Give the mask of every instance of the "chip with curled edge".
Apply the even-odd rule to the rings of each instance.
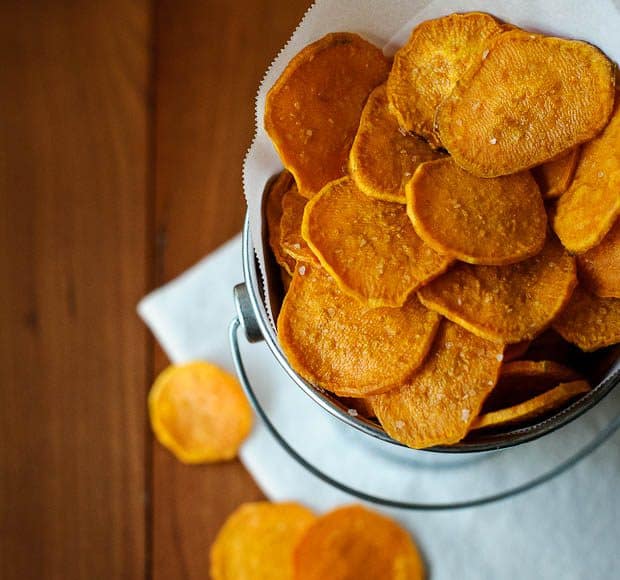
[[[281,239],[282,200],[285,193],[293,186],[294,182],[292,175],[287,171],[283,171],[276,177],[270,185],[266,193],[265,210],[265,219],[267,224],[269,245],[276,261],[284,271],[291,276],[295,268],[296,260],[283,251]]]
[[[302,228],[302,235],[323,266],[334,278],[343,291],[370,306],[402,306],[412,292],[445,271],[453,259],[437,253],[420,239],[408,219],[405,206],[372,198],[362,193],[351,178],[344,178],[331,183],[309,202],[305,210]]]
[[[556,233],[566,248],[571,252],[583,253],[599,244],[610,230],[620,214],[620,90],[619,90],[613,115],[608,125],[600,135],[583,146],[573,181],[570,187],[557,203],[553,224]]]
[[[580,285],[575,291],[565,310],[553,322],[554,329],[566,340],[586,352],[591,351],[620,342],[620,298],[600,298],[591,293]]]
[[[435,125],[435,115],[438,106],[450,93],[467,69],[482,58],[485,41],[503,30],[502,25],[493,17],[487,14],[474,12],[463,14],[454,14],[423,22],[414,29],[407,43],[395,54],[393,66],[388,78],[387,92],[390,103],[402,127],[426,138],[435,147],[441,146],[441,140]]]
[[[529,172],[489,179],[479,178],[462,169],[450,158],[446,158],[421,164],[406,187],[407,203],[407,212],[418,235],[436,251],[469,263],[489,265],[504,265],[521,261],[539,253],[545,242],[546,235],[547,217],[538,186]]]
[[[530,421],[560,408],[571,400],[588,392],[591,388],[588,382],[583,380],[560,384],[553,388],[541,394],[516,405],[480,414],[471,425],[471,430],[493,427],[497,427]]]
[[[552,160],[539,166],[532,168],[532,173],[538,184],[543,198],[548,199],[558,198],[566,191],[572,181],[579,158],[580,147],[576,147]]]
[[[567,304],[577,283],[575,260],[562,247],[555,237],[550,237],[541,253],[520,263],[497,267],[487,266],[476,266],[460,263],[418,291],[418,295],[424,304],[481,337],[503,344],[514,343],[533,338],[548,326]]]
[[[306,204],[308,200],[300,195],[294,183],[285,193],[282,198],[282,214],[280,222],[280,243],[283,251],[297,261],[310,263],[318,265],[318,260],[303,238],[301,232],[301,225]]]
[[[403,387],[370,398],[371,403],[378,419],[385,430],[392,438],[414,448],[423,448],[457,443],[466,436],[472,422],[478,414],[486,397],[496,384],[503,356],[503,346],[480,338],[448,320],[443,320],[428,358],[420,370]]]
[[[292,368],[305,379],[340,396],[364,397],[368,395],[385,391],[403,384],[422,364],[429,350],[439,324],[439,315],[425,308],[414,295],[400,308],[371,308],[341,292],[331,277],[322,268],[301,264],[295,272],[278,317],[278,340]]]
[[[402,129],[388,106],[385,85],[381,85],[372,92],[363,111],[359,128],[352,147],[349,160],[351,175],[359,188],[367,195],[387,201],[406,203],[405,186],[418,166],[423,162],[441,158],[444,154],[434,150],[423,140]]]
[[[437,119],[441,140],[458,165],[479,177],[492,177],[510,174],[545,163],[571,148],[595,137],[606,126],[613,107],[614,95],[614,65],[598,48],[584,42],[544,36],[516,29],[491,37],[484,51],[485,58],[465,72],[450,95],[438,108]]]
[[[357,130],[363,107],[371,91],[386,80],[391,63],[378,48],[357,35],[350,33],[331,33],[306,47],[292,59],[267,95],[264,119],[265,127],[285,166],[295,177],[300,193],[306,197],[312,197],[327,183],[346,174],[349,151]]]

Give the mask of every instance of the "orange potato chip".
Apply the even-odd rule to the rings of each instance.
[[[381,85],[372,92],[363,111],[359,128],[351,149],[349,163],[352,176],[360,190],[369,196],[387,201],[406,203],[405,186],[420,163],[440,158],[443,154],[433,150],[425,141],[404,131],[400,128],[396,119],[388,107],[385,85]]]
[[[541,253],[521,263],[498,267],[476,266],[460,263],[418,291],[418,295],[422,303],[483,338],[505,344],[531,339],[547,327],[568,302],[577,283],[575,261],[555,238],[549,238]]]
[[[253,420],[252,410],[238,382],[232,375],[210,363],[201,361],[182,365],[171,365],[158,376],[150,392],[148,399],[149,413],[153,431],[160,443],[167,448],[181,461],[188,464],[217,462],[234,458],[241,444],[250,432]]]
[[[424,570],[422,559],[408,532],[391,519],[358,505],[352,505],[339,508],[317,519],[307,530],[299,542],[294,553],[294,580],[386,580],[390,579],[415,580],[423,580]]]
[[[578,272],[580,280],[589,290],[598,296],[608,298],[620,298],[620,221],[617,220],[611,230],[599,244],[585,253],[577,257]]]
[[[373,418],[375,414],[369,399],[365,398],[342,397],[340,399],[343,405],[346,407],[349,414],[354,417],[359,416],[366,418]]]
[[[558,200],[553,221],[553,226],[559,238],[570,252],[583,253],[600,243],[613,226],[620,212],[620,96],[618,96],[613,116],[604,131],[597,137],[583,146],[573,181],[566,193]]]
[[[576,147],[554,159],[536,167],[532,168],[532,174],[539,186],[543,198],[548,199],[560,197],[567,189],[572,181],[579,157],[580,148]]]
[[[414,295],[402,308],[370,308],[341,292],[331,277],[322,268],[300,265],[295,273],[278,318],[278,338],[290,364],[298,374],[309,381],[341,396],[363,397],[402,385],[422,363],[427,354],[439,324],[439,316],[423,307]]]
[[[267,197],[265,205],[265,214],[268,230],[268,238],[270,247],[277,263],[291,276],[295,269],[296,261],[284,252],[281,243],[281,229],[280,224],[282,216],[282,200],[285,193],[294,183],[292,176],[289,172],[283,171],[278,177],[274,179],[267,193]]]
[[[260,580],[293,579],[293,552],[299,540],[317,518],[310,510],[297,503],[282,503],[257,502],[241,504],[228,518],[219,532],[211,548],[211,580]]]
[[[297,187],[294,185],[288,189],[282,198],[282,216],[280,222],[280,239],[282,250],[297,261],[312,263],[318,265],[318,260],[301,235],[301,226],[307,199],[302,196],[298,193]]]
[[[407,385],[383,394],[371,397],[371,404],[381,425],[392,438],[414,448],[422,448],[456,443],[465,437],[470,428],[471,423],[478,414],[486,397],[496,384],[501,363],[503,347],[475,336],[452,322],[444,320],[426,362],[418,372],[408,381]]]
[[[435,147],[441,146],[441,141],[435,126],[435,115],[438,106],[452,91],[457,82],[467,69],[482,58],[483,50],[487,40],[502,31],[502,25],[488,14],[474,13],[454,14],[420,23],[413,31],[407,43],[395,54],[393,66],[388,78],[387,92],[390,103],[397,116],[402,127],[426,138]]]
[[[538,361],[523,360],[502,364],[499,381],[484,403],[483,412],[491,411],[516,405],[541,394],[547,391],[561,383],[573,381],[583,378],[579,373],[568,367],[554,361]]]
[[[280,271],[280,275],[283,289],[285,293],[287,292],[290,286],[290,284],[292,280],[292,276],[283,268],[281,268]]]
[[[549,161],[570,148],[589,140],[599,133],[607,123],[612,110],[614,97],[614,66],[600,50],[584,42],[543,36],[516,29],[495,36],[489,40],[478,64],[471,67],[459,81],[451,95],[439,105],[437,117],[441,141],[459,166],[480,177],[493,177],[515,173]]]
[[[580,285],[575,290],[571,299],[564,311],[554,320],[553,327],[564,339],[577,346],[582,350],[588,352],[620,342],[620,299],[614,298],[600,298],[589,292]]]
[[[545,242],[547,218],[543,202],[537,184],[529,172],[490,179],[479,178],[458,167],[451,157],[421,164],[406,187],[407,201],[407,212],[418,235],[436,251],[472,264],[503,265],[518,262],[539,253]]]
[[[369,94],[374,88],[385,81],[390,67],[390,62],[379,49],[354,33],[332,33],[304,48],[289,64],[267,95],[264,121],[266,129],[285,166],[295,177],[300,193],[306,197],[312,197],[327,183],[346,174],[349,151],[357,130],[362,110]]]
[[[579,380],[561,384],[533,398],[513,406],[482,414],[476,418],[471,427],[472,430],[488,427],[496,427],[529,421],[558,409],[575,397],[590,391],[590,386],[587,381]]]
[[[307,204],[302,227],[302,235],[323,266],[333,277],[344,292],[373,307],[384,306],[402,306],[413,291],[445,271],[452,260],[435,252],[422,241],[415,232],[408,218],[404,205],[379,200],[366,196],[350,178],[343,178],[328,185]]]
[[[532,342],[529,340],[525,340],[520,342],[506,345],[504,352],[504,356],[503,360],[505,364],[506,363],[518,359],[526,353]]]

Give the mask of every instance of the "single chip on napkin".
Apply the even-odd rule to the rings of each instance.
[[[620,299],[614,298],[599,298],[579,285],[575,290],[571,299],[564,311],[560,314],[553,324],[554,329],[566,340],[574,344],[584,351],[591,351],[620,342]]]
[[[533,398],[513,406],[482,414],[476,418],[471,427],[472,430],[490,427],[496,427],[529,421],[558,409],[575,397],[589,391],[591,387],[587,381],[579,380],[561,384]]]
[[[558,237],[570,252],[583,253],[599,244],[609,231],[620,214],[620,89],[613,115],[608,125],[600,135],[583,146],[573,181],[566,193],[558,200],[553,225]]]
[[[306,531],[300,540],[294,552],[294,580],[397,580],[422,580],[424,576],[424,569],[421,557],[416,546],[407,532],[394,521],[384,516],[360,506],[352,505],[339,508],[317,519]]]
[[[502,25],[489,14],[475,13],[453,14],[440,18],[423,22],[414,29],[408,41],[395,55],[387,86],[389,101],[399,120],[401,127],[424,137],[435,147],[441,146],[441,141],[435,126],[435,115],[438,106],[451,92],[458,81],[468,68],[481,59],[486,41],[503,30]]]
[[[450,158],[420,164],[406,188],[407,198],[407,212],[419,236],[436,251],[472,264],[503,265],[517,262],[538,254],[545,243],[547,217],[538,186],[529,172],[490,179],[479,178],[462,169]]]
[[[408,218],[404,205],[371,198],[362,193],[352,179],[347,177],[331,183],[309,202],[306,208],[302,228],[303,236],[324,267],[334,278],[343,291],[370,306],[402,306],[412,292],[445,271],[453,259],[439,254],[424,243],[414,230]]]
[[[241,504],[227,519],[211,548],[211,580],[260,580],[293,579],[293,551],[299,540],[316,518],[310,510],[297,503],[280,503],[257,502]]]
[[[426,362],[405,386],[371,398],[371,404],[381,425],[392,438],[414,448],[424,448],[436,445],[448,445],[463,440],[470,428],[471,423],[478,414],[486,397],[496,384],[503,356],[503,346],[480,338],[448,320],[443,320]]]
[[[441,158],[443,154],[432,149],[424,140],[403,130],[390,110],[387,99],[385,85],[381,85],[371,93],[363,112],[359,128],[352,147],[349,160],[351,175],[360,189],[369,196],[388,201],[406,203],[405,186],[418,166],[423,162]]]
[[[267,96],[264,120],[265,127],[285,166],[295,177],[300,193],[306,197],[312,197],[327,183],[346,174],[349,151],[357,130],[363,107],[371,91],[386,80],[390,65],[389,61],[378,48],[354,33],[330,33],[303,49],[288,65]]]
[[[536,167],[532,168],[532,173],[538,184],[543,198],[547,199],[551,199],[559,197],[567,190],[574,176],[575,170],[579,159],[580,147],[576,147],[554,159]]]
[[[579,280],[592,292],[598,296],[609,298],[620,298],[620,221],[617,220],[611,230],[599,244],[585,253],[577,257]]]
[[[612,110],[614,98],[614,66],[601,51],[587,43],[544,36],[516,29],[494,36],[488,43],[478,64],[471,67],[459,81],[450,96],[439,105],[437,117],[441,141],[459,166],[480,177],[493,177],[515,173],[549,161],[567,150],[596,136],[606,125]]]
[[[338,395],[360,397],[385,391],[403,384],[422,363],[429,350],[439,324],[439,315],[425,308],[414,295],[402,308],[371,308],[341,292],[335,282],[322,268],[301,264],[297,269],[283,303],[278,319],[278,339],[290,364],[303,378]]]
[[[172,365],[158,376],[150,392],[148,401],[151,424],[157,439],[184,463],[207,463],[232,459],[236,456],[239,447],[249,433],[253,422],[252,410],[236,378],[211,363],[199,361],[183,365]]]
[[[550,237],[541,253],[534,257],[519,263],[506,266],[476,266],[460,263],[418,291],[418,295],[424,304],[481,337],[504,344],[514,343],[533,338],[548,326],[567,304],[577,283],[575,260],[563,248],[557,239]]]

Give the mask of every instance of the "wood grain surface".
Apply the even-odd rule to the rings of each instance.
[[[135,314],[135,304],[145,292],[171,279],[240,229],[242,221],[241,163],[253,131],[253,96],[264,71],[310,4],[305,0],[172,1],[68,0],[64,2],[7,0],[0,7],[0,580],[156,578],[170,580],[208,577],[208,546],[228,513],[242,502],[262,496],[239,462],[203,467],[184,467],[151,439],[144,400],[155,373],[168,363]]]

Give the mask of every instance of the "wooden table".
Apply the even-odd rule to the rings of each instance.
[[[204,467],[184,467],[152,440],[146,413],[146,394],[155,374],[168,363],[134,312],[137,302],[148,290],[167,282],[240,229],[244,208],[240,178],[242,158],[254,132],[253,96],[266,67],[293,30],[310,3],[306,0],[193,0],[148,2],[144,0],[39,1],[7,0],[0,4],[0,417],[0,579],[5,580],[149,578],[167,580],[208,577],[208,548],[224,518],[241,502],[261,498],[261,493],[238,462]]]

